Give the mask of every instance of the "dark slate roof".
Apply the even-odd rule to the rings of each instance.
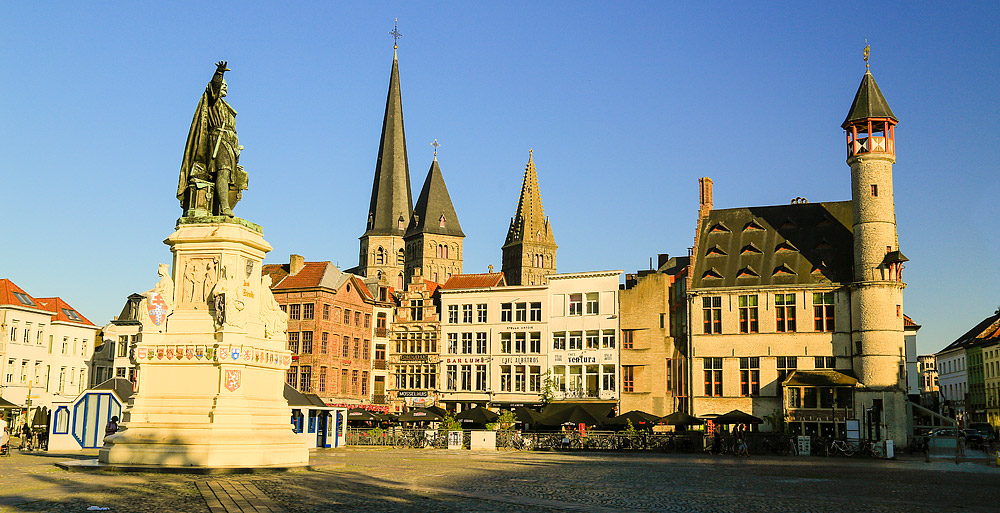
[[[285,382],[283,390],[283,395],[285,399],[290,407],[304,407],[315,406],[315,404],[304,394],[300,392],[286,383]]]
[[[786,205],[713,210],[702,220],[691,288],[739,287],[769,285],[800,285],[849,282],[852,278],[853,259],[852,206],[850,201],[819,203],[802,203]]]
[[[135,393],[133,383],[127,379],[121,378],[112,378],[92,388],[96,390],[109,390],[114,392],[118,397],[124,401],[130,398]]]
[[[1000,313],[996,313],[985,319],[940,351],[937,354],[960,347],[969,347],[989,343],[1000,339]]]
[[[139,312],[139,306],[143,296],[137,293],[133,293],[127,297],[127,300],[121,312],[115,320],[111,321],[111,324],[118,325],[136,325],[141,324],[140,317],[143,314]]]
[[[795,370],[787,377],[783,383],[784,386],[814,386],[823,387],[846,386],[853,386],[857,384],[858,380],[846,371],[826,370]]]
[[[413,215],[406,233],[407,237],[421,233],[447,235],[461,237],[465,236],[461,228],[436,157],[435,157],[429,169],[413,211]],[[444,217],[442,226],[442,216]]]
[[[412,213],[412,200],[407,159],[398,70],[398,61],[394,54],[384,117],[366,230],[365,235],[403,235]],[[403,217],[403,228],[399,227],[399,217]]]
[[[842,125],[842,128],[847,129],[850,124],[854,121],[870,118],[889,118],[897,122],[899,121],[892,112],[873,77],[870,72],[866,72],[862,80],[846,119]]]

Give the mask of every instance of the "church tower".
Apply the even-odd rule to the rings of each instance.
[[[905,366],[902,291],[905,287],[901,277],[902,263],[908,260],[899,250],[894,206],[893,167],[895,160],[895,126],[898,122],[888,105],[870,71],[866,70],[848,115],[841,127],[846,131],[847,147],[847,162],[851,169],[852,185],[854,252],[854,282],[851,286],[853,366],[859,383],[856,395],[856,412],[869,414],[867,425],[881,425],[886,431],[882,437],[906,440],[906,400],[901,368]],[[866,46],[865,56],[867,69],[868,50]]]
[[[366,231],[360,238],[359,273],[370,278],[383,278],[401,291],[404,286],[404,273],[405,255],[403,237],[410,222],[413,209],[406,150],[396,48],[394,44],[394,52],[380,143],[369,210]]]
[[[533,157],[533,152],[529,150],[529,160],[525,169],[522,186],[515,216],[511,220],[510,226],[502,252],[502,270],[508,285],[539,285],[547,283],[545,276],[556,273],[556,254],[557,248],[548,218],[544,214]]]
[[[404,236],[405,250],[405,283],[409,284],[414,275],[442,284],[453,274],[462,274],[463,242],[465,236],[462,230],[439,166],[436,148],[435,155],[418,197],[409,226]]]

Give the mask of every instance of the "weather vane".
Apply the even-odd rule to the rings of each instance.
[[[863,52],[864,60],[866,64],[866,72],[869,71],[869,64],[870,46],[867,41],[867,37],[865,41],[866,45]]]
[[[434,148],[434,156],[436,160],[437,154],[437,149],[440,145],[441,146],[438,142],[436,138],[432,143],[430,143]]]
[[[398,31],[398,18],[395,18],[394,25],[394,30],[387,33],[392,36],[394,40],[394,49],[398,49],[398,39],[404,35]]]

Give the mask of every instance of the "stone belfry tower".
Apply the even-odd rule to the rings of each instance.
[[[854,282],[852,286],[852,320],[853,366],[859,382],[856,397],[856,412],[869,415],[868,424],[879,426],[885,430],[880,437],[906,441],[906,399],[901,367],[905,366],[902,293],[905,286],[901,278],[902,263],[907,260],[899,250],[894,206],[893,167],[895,160],[895,126],[898,121],[889,107],[870,71],[866,70],[848,115],[843,124],[847,139],[847,162],[851,168],[852,186],[854,253]],[[868,50],[866,46],[865,57],[867,68]]]
[[[547,283],[546,275],[556,273],[556,257],[557,247],[548,218],[544,214],[535,165],[533,161],[533,152],[529,150],[529,160],[525,169],[522,186],[515,215],[512,219],[502,252],[502,270],[509,285],[539,285]]]
[[[463,242],[465,236],[462,230],[439,166],[435,148],[435,155],[418,197],[411,221],[404,237],[406,246],[405,273],[405,283],[409,284],[412,276],[419,275],[434,282],[443,283],[453,274],[462,274]]]
[[[367,277],[383,278],[401,290],[405,282],[403,277],[405,258],[403,237],[409,224],[413,210],[401,102],[396,45],[394,52],[384,117],[366,230],[360,238],[359,272]]]

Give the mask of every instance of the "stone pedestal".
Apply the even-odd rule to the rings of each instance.
[[[141,340],[135,353],[140,375],[139,389],[123,415],[120,432],[107,438],[98,456],[101,463],[116,464],[225,467],[295,466],[308,464],[308,448],[291,430],[288,405],[283,396],[285,374],[291,359],[283,326],[276,330],[272,320],[277,309],[269,290],[261,281],[261,266],[264,255],[271,249],[257,226],[238,219],[228,222],[209,217],[204,224],[187,218],[165,242],[173,253],[171,297],[143,299]]]

